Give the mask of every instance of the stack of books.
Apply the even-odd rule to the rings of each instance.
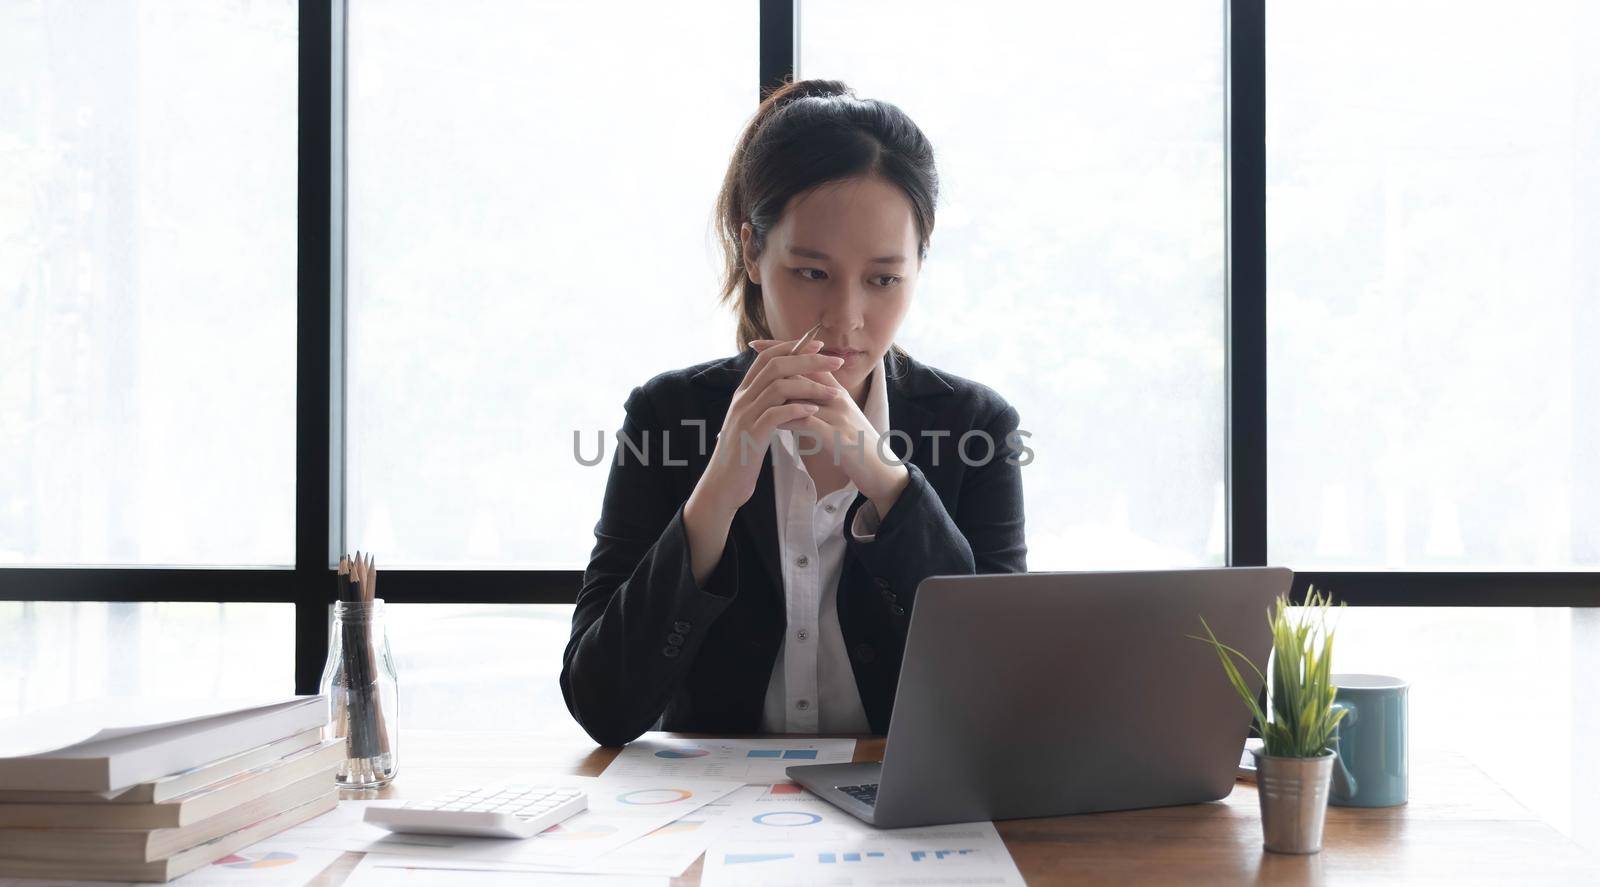
[[[166,882],[335,808],[339,796],[334,774],[346,754],[342,741],[321,739],[327,709],[324,697],[310,695],[257,703],[177,703],[127,699],[72,706],[0,722],[0,877]]]

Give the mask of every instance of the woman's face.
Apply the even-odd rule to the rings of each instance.
[[[758,257],[750,258],[753,230],[747,222],[741,229],[747,273],[762,289],[765,314],[774,339],[797,339],[819,322],[824,353],[838,354],[847,361],[833,376],[859,400],[868,376],[887,351],[908,309],[920,266],[917,230],[910,201],[898,187],[875,175],[828,183],[791,198]]]

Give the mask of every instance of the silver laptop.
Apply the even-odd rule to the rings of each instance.
[[[919,585],[882,762],[787,767],[790,778],[869,824],[890,828],[1187,804],[1220,799],[1230,794],[1251,720],[1210,644],[1185,637],[1204,634],[1201,615],[1219,638],[1263,666],[1271,643],[1267,615],[1274,598],[1291,591],[1291,570],[1262,567],[1163,571],[1044,573],[930,577]],[[1255,693],[1262,688],[1253,670],[1240,666]]]

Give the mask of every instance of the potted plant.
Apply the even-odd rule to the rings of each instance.
[[[1335,752],[1328,745],[1345,709],[1333,707],[1336,690],[1331,680],[1333,632],[1326,624],[1330,600],[1311,587],[1296,619],[1292,617],[1286,596],[1280,596],[1267,614],[1272,636],[1270,679],[1241,652],[1219,641],[1201,617],[1208,637],[1189,636],[1212,644],[1229,679],[1252,714],[1265,747],[1254,750],[1265,847],[1271,852],[1306,854],[1320,852]],[[1242,660],[1269,686],[1270,719],[1248,686],[1232,657]]]

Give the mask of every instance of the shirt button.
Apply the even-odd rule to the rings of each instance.
[[[809,558],[805,555],[801,555],[796,558],[795,563],[802,568],[809,566]]]
[[[805,711],[809,709],[810,705],[809,701],[805,699],[801,699],[796,702],[796,708],[801,711]]]
[[[802,628],[796,631],[796,638],[801,641],[807,640],[810,636],[808,631]]]
[[[830,514],[835,513],[837,509],[837,506],[833,504],[829,504],[825,506],[825,511]]]

